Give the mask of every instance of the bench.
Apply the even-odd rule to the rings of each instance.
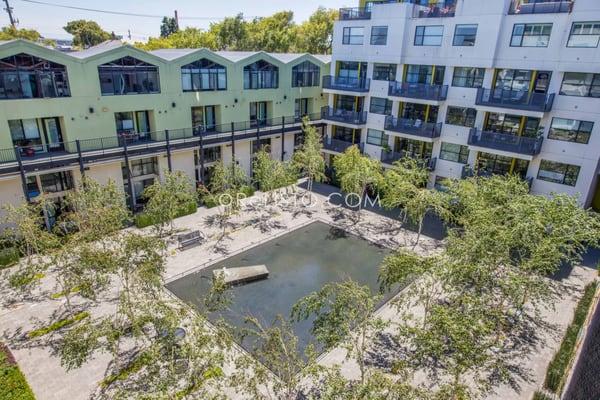
[[[179,245],[179,250],[184,250],[190,247],[200,244],[204,238],[200,231],[193,231],[186,234],[178,235],[177,237]]]

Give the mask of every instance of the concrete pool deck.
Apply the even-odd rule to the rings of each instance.
[[[326,194],[312,194],[317,203],[316,207],[308,209],[302,207],[250,206],[246,200],[245,211],[228,222],[224,229],[215,220],[221,210],[200,208],[196,213],[175,220],[175,226],[180,232],[196,230],[202,231],[209,239],[201,245],[184,251],[178,251],[176,241],[170,243],[165,276],[166,281],[170,281],[264,242],[316,220],[320,220],[386,246],[412,249],[417,234],[400,227],[400,222],[364,209],[360,221],[353,221],[351,212],[326,203]],[[91,398],[106,373],[110,356],[102,354],[96,355],[93,360],[79,369],[68,372],[60,365],[60,359],[52,353],[51,346],[22,339],[25,333],[41,324],[60,308],[63,300],[53,300],[49,296],[56,291],[51,273],[47,275],[33,298],[24,299],[8,289],[4,277],[0,286],[0,329],[2,340],[10,347],[38,400],[81,400]],[[571,295],[556,304],[556,312],[547,312],[548,320],[560,326],[558,334],[547,338],[547,346],[531,352],[530,357],[523,360],[524,366],[530,368],[535,379],[529,383],[522,383],[522,390],[519,394],[510,388],[501,387],[492,399],[518,399],[529,400],[533,392],[538,386],[566,326],[572,318],[575,301]],[[357,368],[352,362],[344,361],[344,351],[337,349],[321,357],[321,362],[328,364],[339,362],[343,370],[349,377],[356,376]],[[592,280],[596,275],[596,271],[588,268],[575,267],[568,280],[579,287]],[[421,254],[429,254],[440,251],[442,242],[426,236],[422,236],[415,251]],[[111,296],[116,292],[108,294],[94,309],[100,313],[110,311],[114,305]],[[378,311],[382,316],[393,319],[395,310],[387,304]]]

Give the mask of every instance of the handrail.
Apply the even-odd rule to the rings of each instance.
[[[490,148],[503,151],[511,152],[528,155],[536,155],[540,153],[543,140],[543,136],[534,137],[530,137],[487,131],[482,131],[475,128],[471,128],[468,139],[468,144],[476,146]]]
[[[371,10],[365,7],[356,7],[352,8],[339,8],[339,20],[366,20],[371,19]]]
[[[547,1],[543,2],[537,1],[528,2],[524,0],[513,0],[513,1],[509,10],[509,14],[517,15],[520,14],[538,14],[561,13],[571,13],[574,2],[570,0]]]
[[[402,82],[393,81],[389,83],[388,94],[390,96],[414,98],[428,100],[442,101],[447,99],[448,85],[439,85],[418,83]]]
[[[521,91],[502,89],[492,89],[478,88],[476,98],[476,105],[492,106],[542,112],[546,112],[551,111],[554,102],[555,94],[537,93],[523,90]]]
[[[324,89],[342,90],[349,91],[364,92],[368,92],[370,87],[370,78],[346,77],[335,76],[329,75],[324,75],[323,78],[322,85]]]
[[[366,123],[367,119],[367,111],[355,111],[339,109],[327,106],[323,106],[321,110],[321,119],[329,120],[357,125],[361,125]]]
[[[387,116],[385,119],[384,129],[428,138],[435,138],[440,137],[443,123],[434,123],[424,122],[420,120],[401,118],[396,118],[392,116]]]

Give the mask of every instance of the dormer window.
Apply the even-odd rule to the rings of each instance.
[[[305,61],[297,65],[292,68],[292,87],[311,87],[320,85],[320,68],[316,65],[308,61]]]
[[[132,57],[128,56],[99,66],[98,68],[102,95],[119,95],[160,93],[160,89],[159,72],[158,67]]]
[[[278,88],[278,67],[271,64],[263,60],[260,60],[244,67],[244,89],[261,89]]]
[[[182,87],[183,91],[196,91],[219,90],[227,90],[227,74],[226,67],[207,59],[202,59],[192,63],[182,66],[181,71]]]
[[[60,64],[27,54],[21,53],[0,60],[0,99],[50,98],[59,97],[66,97],[70,96],[66,67]]]

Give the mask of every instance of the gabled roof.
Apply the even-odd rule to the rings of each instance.
[[[125,45],[121,41],[117,40],[110,40],[91,47],[84,50],[67,53],[70,55],[77,58],[82,59],[88,58],[108,51],[117,48],[123,47]]]
[[[198,51],[200,49],[178,49],[170,48],[168,49],[161,49],[149,51],[149,53],[165,60],[170,61],[186,56],[190,54]]]

